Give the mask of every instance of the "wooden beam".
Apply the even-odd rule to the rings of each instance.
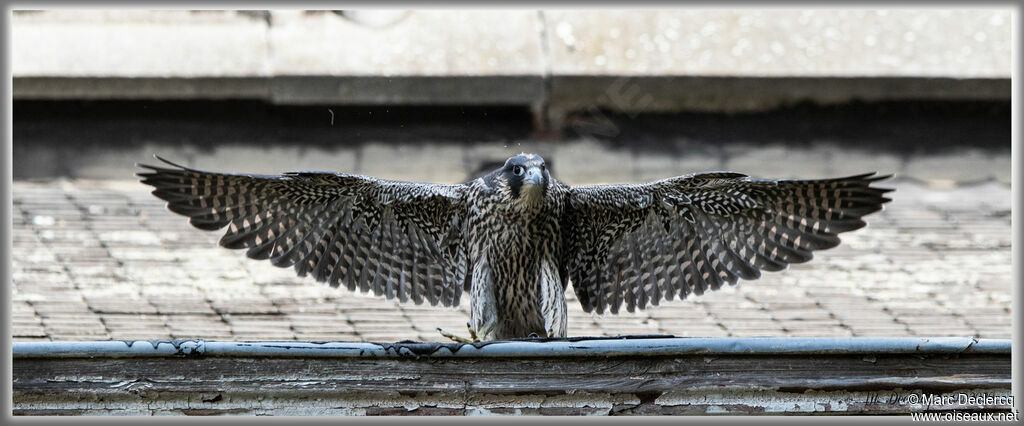
[[[107,358],[16,357],[13,364],[14,415],[78,414],[354,414],[377,415],[548,414],[661,414],[850,413],[871,414],[937,411],[1008,410],[1009,404],[958,404],[957,395],[1010,395],[1010,355],[985,353],[931,354],[902,353],[898,354],[800,354],[796,355],[730,354],[652,356],[634,355],[579,357],[396,358],[348,357],[254,357],[178,356]],[[945,403],[926,405],[924,398]]]

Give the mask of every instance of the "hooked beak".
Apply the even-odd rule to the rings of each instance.
[[[539,167],[529,167],[523,179],[524,184],[535,185],[541,185],[543,182],[543,173]]]

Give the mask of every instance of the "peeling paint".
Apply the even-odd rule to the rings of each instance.
[[[890,395],[920,395],[928,393],[921,390],[910,390],[898,389],[867,391],[819,391],[809,390],[797,394],[764,389],[763,390],[736,389],[702,389],[667,392],[657,399],[657,404],[664,406],[704,406],[708,414],[722,414],[731,412],[727,407],[746,407],[745,410],[755,410],[766,413],[804,413],[849,412],[865,413],[878,412],[919,412],[941,410],[956,410],[965,411],[983,409],[1010,409],[1010,406],[1001,407],[965,406],[951,404],[942,406],[910,403],[900,404],[898,400],[890,398]],[[943,395],[972,394],[990,394],[1009,396],[1011,390],[1007,389],[961,389],[944,392]]]
[[[150,344],[154,350],[159,349],[160,344],[169,344],[177,351],[176,354],[181,355],[200,354],[203,352],[205,341],[200,339],[177,339],[173,340],[121,340],[131,349],[136,342],[146,342]]]
[[[668,392],[652,403],[643,403],[633,394],[588,394],[581,398],[562,396],[557,397],[498,395],[423,394],[412,397],[404,397],[391,393],[345,394],[313,396],[297,395],[289,397],[242,394],[225,397],[223,393],[208,393],[187,397],[149,393],[138,397],[146,400],[143,409],[139,402],[123,398],[86,399],[56,403],[51,397],[20,398],[15,407],[15,414],[50,413],[128,414],[141,412],[204,415],[211,414],[276,415],[454,414],[465,415],[512,415],[554,413],[594,415],[623,414],[780,414],[849,413],[896,413],[957,410],[961,411],[1011,409],[1007,407],[909,404],[901,407],[883,400],[868,404],[877,392],[811,391],[799,394],[743,390],[702,389]],[[1010,389],[966,389],[955,392],[986,393],[1009,396]],[[899,389],[888,392],[905,392]]]

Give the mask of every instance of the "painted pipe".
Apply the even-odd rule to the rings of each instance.
[[[210,341],[199,339],[161,340],[29,342],[13,342],[13,359],[26,358],[201,357],[363,357],[412,358],[535,357],[631,356],[698,355],[770,355],[901,354],[953,354],[970,353],[1011,354],[1010,339],[978,339],[970,337],[890,337],[838,338],[816,337],[806,338],[772,337],[718,338],[684,338],[668,336],[623,336],[619,337],[584,337],[564,339],[528,339],[482,342],[469,344],[406,341],[394,343],[355,342],[251,341]]]

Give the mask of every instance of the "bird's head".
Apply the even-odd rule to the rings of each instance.
[[[506,194],[512,202],[532,205],[542,200],[547,189],[550,178],[549,172],[547,171],[544,159],[538,155],[524,153],[508,159],[502,167],[492,173],[494,186],[501,192]]]

